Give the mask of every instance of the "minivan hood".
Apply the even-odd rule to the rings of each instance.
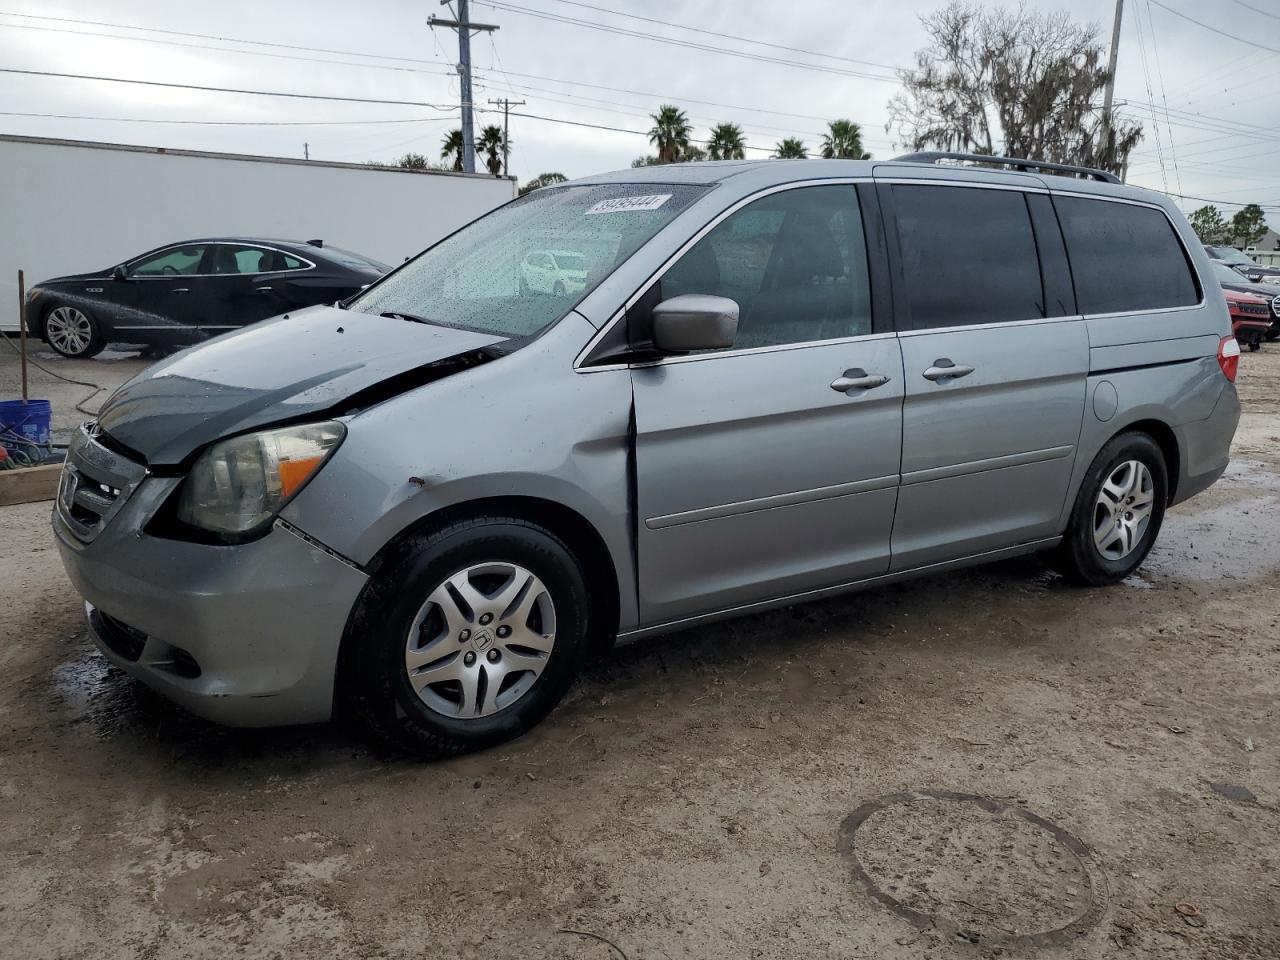
[[[98,425],[115,441],[144,458],[149,465],[176,465],[215,439],[278,422],[334,412],[355,395],[393,380],[405,389],[447,373],[430,366],[504,341],[501,337],[318,305],[253,325],[176,354],[142,372],[113,393],[99,411]]]

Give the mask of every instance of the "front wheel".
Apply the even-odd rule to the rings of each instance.
[[[1261,334],[1254,334],[1250,339],[1248,343],[1249,352],[1255,352],[1259,350],[1261,346]]]
[[[99,324],[87,311],[66,304],[56,306],[45,316],[43,337],[55,351],[64,357],[80,359],[93,357],[104,349],[106,343]]]
[[[565,544],[552,531],[519,518],[487,516],[460,522],[433,533],[410,537],[376,576],[362,598],[352,623],[349,692],[354,711],[377,733],[395,745],[428,756],[453,755],[495,745],[525,733],[556,706],[581,668],[588,648],[588,595],[581,566]]]
[[[1142,563],[1154,543],[1163,520],[1167,498],[1167,472],[1162,450],[1148,434],[1133,432],[1116,436],[1101,450],[1088,470],[1075,501],[1065,536],[1053,557],[1055,567],[1067,578],[1078,583],[1098,586],[1119,583]]]

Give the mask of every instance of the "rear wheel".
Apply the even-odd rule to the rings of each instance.
[[[1249,339],[1248,346],[1250,352],[1255,352],[1260,349],[1262,340],[1261,334],[1254,333]]]
[[[106,344],[100,326],[94,317],[85,310],[65,304],[53,306],[45,317],[43,333],[44,338],[57,353],[70,358],[88,358],[100,353]]]
[[[1132,432],[1114,437],[1097,455],[1080,487],[1064,539],[1054,555],[1054,566],[1069,579],[1088,585],[1110,585],[1125,579],[1142,563],[1155,541],[1162,523],[1167,499],[1167,474],[1163,453],[1148,434]]]
[[[353,708],[374,731],[397,746],[428,756],[452,755],[491,746],[519,736],[540,721],[559,701],[582,666],[588,647],[588,600],[583,571],[566,545],[552,532],[527,520],[486,515],[409,539],[370,585],[354,618],[348,685]]]

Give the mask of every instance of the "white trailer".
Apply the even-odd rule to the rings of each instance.
[[[328,162],[0,135],[0,331],[18,330],[17,272],[22,268],[28,286],[50,278],[108,268],[147,250],[173,242],[211,236],[234,236],[304,240],[317,238],[394,266],[461,226],[516,196],[515,178]]]

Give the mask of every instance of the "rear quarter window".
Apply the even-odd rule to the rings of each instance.
[[[1166,214],[1157,208],[1111,201],[1054,196],[1054,203],[1063,231],[1080,313],[1087,314],[1141,311],[1191,306],[1200,302],[1200,292],[1184,248]]]

